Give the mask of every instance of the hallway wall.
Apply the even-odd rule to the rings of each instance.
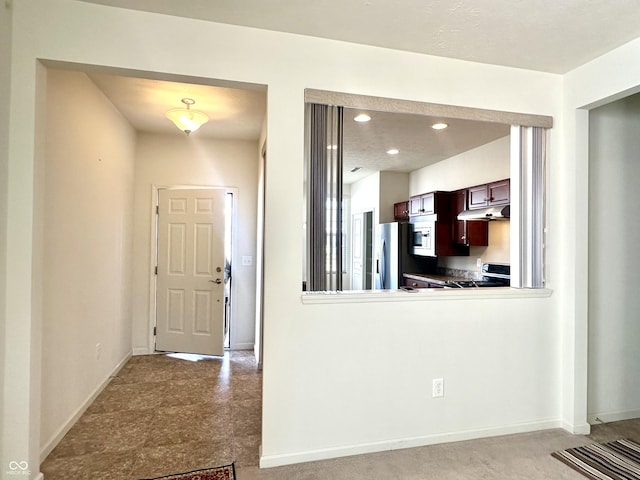
[[[7,195],[9,140],[9,108],[1,108],[0,113],[0,225],[0,252],[4,252],[6,248]],[[12,35],[11,12],[9,8],[0,8],[0,104],[8,105],[11,97],[10,84]],[[6,256],[0,253],[0,347],[5,352],[5,328],[6,300],[5,296],[6,286]],[[0,390],[0,432],[3,431],[4,409],[4,379],[5,361],[4,355],[0,355],[0,383],[3,387]]]
[[[47,77],[47,107],[44,175],[42,240],[43,250],[42,281],[42,305],[43,331],[42,335],[41,448],[46,452],[61,438],[69,424],[114,371],[131,354],[131,305],[132,215],[135,131],[84,73],[48,69]]]
[[[256,242],[258,175],[258,144],[254,141],[220,140],[198,138],[197,134],[187,136],[176,131],[177,135],[139,134],[136,152],[135,198],[134,209],[135,220],[133,273],[134,277],[133,336],[134,354],[152,353],[150,313],[153,303],[150,288],[152,225],[151,221],[152,203],[152,186],[186,185],[235,187],[239,191],[234,197],[237,216],[236,242],[232,260],[232,298],[233,320],[231,334],[231,349],[252,349],[254,345],[256,286]],[[252,265],[246,266],[241,263],[242,256],[252,256]]]
[[[589,310],[589,363],[588,418],[593,424],[596,417],[606,422],[640,417],[640,324],[638,320],[640,298],[637,294],[640,284],[640,257],[636,254],[640,242],[640,225],[637,208],[637,191],[640,182],[640,93],[592,110],[589,119]]]

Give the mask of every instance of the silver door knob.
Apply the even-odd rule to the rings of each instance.
[[[223,283],[221,282],[223,281],[219,278],[218,278],[214,280],[209,280],[209,282],[219,284]]]

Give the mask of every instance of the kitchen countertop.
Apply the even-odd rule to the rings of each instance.
[[[448,282],[467,281],[470,279],[468,278],[456,276],[450,276],[434,274],[412,273],[405,273],[402,275],[406,278],[422,281],[424,281],[435,284],[444,285]]]

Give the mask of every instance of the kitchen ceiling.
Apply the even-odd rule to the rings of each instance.
[[[466,60],[557,73],[564,73],[640,36],[640,0],[539,0],[532,2],[517,0],[367,0],[327,0],[305,1],[277,0],[83,0],[93,3],[311,36]]]
[[[503,137],[510,134],[510,126],[504,124],[400,113],[378,112],[358,109],[344,108],[344,138],[343,143],[344,183],[352,183],[377,171],[410,172],[446,159]],[[363,123],[354,121],[354,117],[361,113],[367,113],[371,118],[370,122]],[[449,125],[445,130],[433,130],[432,125],[438,122],[444,122]],[[391,149],[397,149],[398,153],[394,155],[387,153]],[[355,168],[359,169],[355,172],[350,171]]]

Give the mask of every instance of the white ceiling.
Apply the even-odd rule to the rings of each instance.
[[[88,2],[172,15],[339,40],[485,63],[558,73],[564,73],[640,36],[640,0],[392,0],[316,0],[310,1],[272,0],[84,0]]]
[[[344,137],[344,159],[345,183],[351,183],[378,171],[409,172],[477,147],[509,134],[509,126],[493,123],[406,114],[360,110],[345,108]],[[209,121],[190,136],[202,138],[257,141],[261,132],[266,112],[266,89],[255,85],[226,87],[152,79],[148,79],[90,71],[86,74],[132,125],[137,131],[181,136],[185,135],[164,116],[167,110],[183,106],[179,99],[187,97],[196,100],[194,108],[203,112],[209,117]],[[370,122],[359,123],[352,120],[357,114],[367,112],[372,118]],[[438,121],[446,121],[450,126],[446,130],[436,131],[430,126]],[[386,153],[391,147],[400,150],[399,155],[390,155]],[[349,172],[356,167],[360,167],[356,173]]]
[[[83,0],[93,3],[340,40],[493,64],[560,73],[566,72],[640,35],[640,0],[538,0],[532,3],[521,0],[321,0],[310,1],[268,0]],[[232,85],[216,86],[129,77],[93,72],[88,75],[138,131],[183,135],[164,115],[168,109],[181,107],[180,98],[187,97],[196,100],[195,108],[206,113],[211,120],[191,136],[251,140],[258,140],[266,112],[266,87],[251,85]],[[479,146],[508,134],[509,126],[469,121],[447,120],[451,127],[444,131],[433,131],[430,126],[436,119],[415,115],[370,112],[373,120],[365,125],[352,122],[356,112],[346,109],[344,150],[345,181],[352,182],[375,171],[411,171]],[[399,148],[400,154],[392,157],[385,152],[390,148]],[[355,167],[361,167],[354,175],[348,171]]]
[[[344,165],[344,183],[351,183],[378,171],[409,172],[454,156],[510,134],[510,126],[503,124],[398,113],[378,112],[345,108],[344,117],[343,161]],[[352,120],[360,113],[368,113],[372,120],[364,124]],[[430,127],[434,124],[444,121],[450,126],[443,130],[435,130]],[[390,155],[386,152],[393,148],[400,150],[397,155]],[[361,168],[356,172],[350,172],[355,166]]]
[[[196,103],[191,108],[201,111],[209,117],[209,122],[192,134],[202,138],[245,140],[258,140],[266,113],[266,88],[251,87],[235,88],[166,81],[154,79],[146,79],[99,73],[88,73],[89,77],[132,125],[137,131],[166,134],[183,135],[165,115],[168,110],[175,108],[184,108],[181,98],[192,98]]]

